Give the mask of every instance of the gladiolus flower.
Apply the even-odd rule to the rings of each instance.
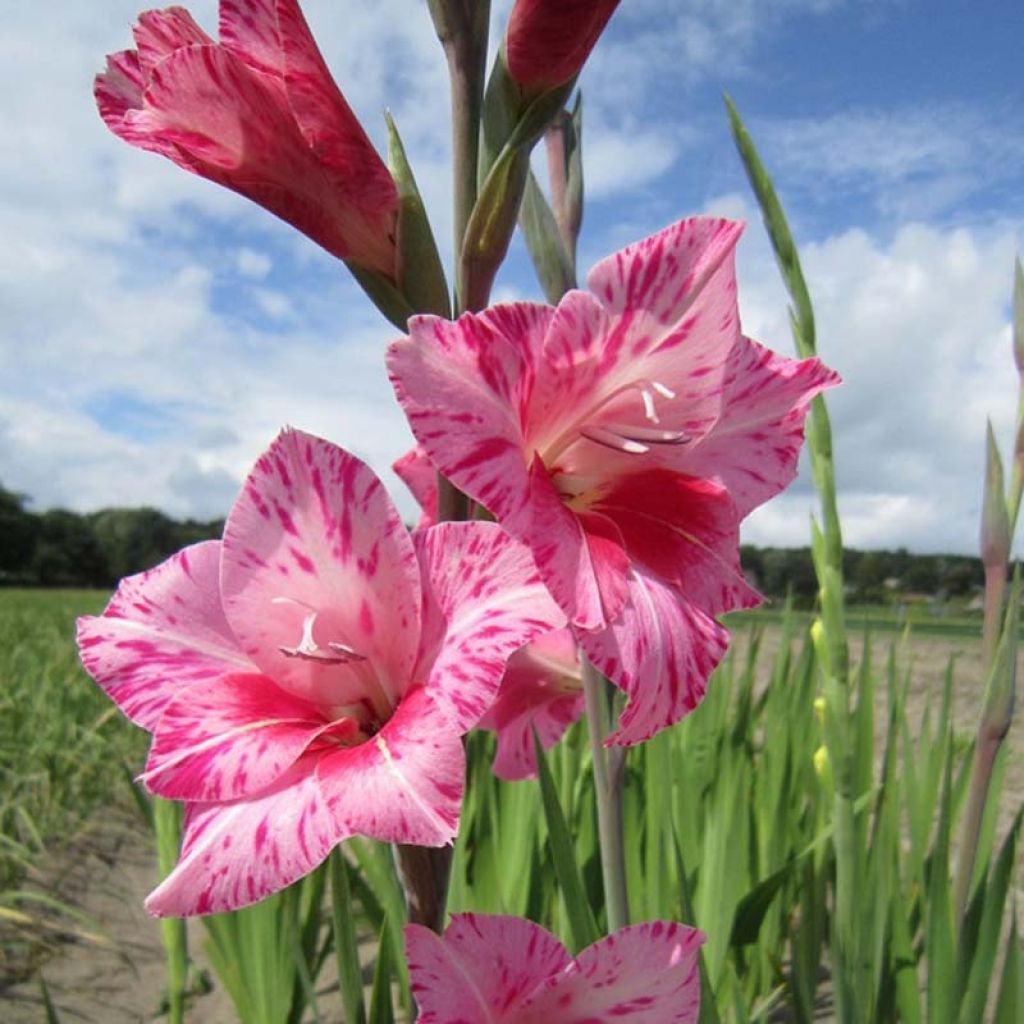
[[[524,93],[537,94],[566,83],[579,73],[620,0],[517,0],[511,13],[506,33],[506,59],[510,76]]]
[[[531,548],[542,576],[592,662],[631,698],[611,742],[629,744],[646,739],[697,705],[709,674],[725,652],[727,633],[714,616],[760,601],[739,569],[739,521],[794,478],[807,406],[814,395],[839,379],[816,359],[794,360],[776,355],[740,333],[733,254],[742,225],[709,217],[685,220],[602,261],[589,274],[587,291],[571,290],[556,307],[525,303],[497,306],[450,323],[431,316],[411,319],[410,336],[391,344],[389,373],[416,438],[441,472]]]
[[[220,43],[211,39],[182,7],[143,13],[133,31],[137,48],[108,56],[106,71],[95,78],[95,94],[101,118],[116,135],[133,145],[165,156],[181,167],[242,194],[297,228],[333,255],[394,280],[396,257],[395,237],[399,198],[393,179],[331,77],[296,0],[220,0]]]
[[[479,723],[478,728],[494,731],[497,735],[497,750],[493,767],[497,777],[512,781],[535,777],[537,773],[534,739],[535,733],[545,751],[555,745],[569,727],[582,716],[585,705],[579,656],[574,636],[570,630],[562,629],[543,635],[522,648],[510,658],[494,702]]]
[[[538,1020],[557,1024],[613,1024],[625,1020],[635,1024],[689,1024],[698,1020],[700,997],[698,950],[704,938],[699,931],[679,924],[659,921],[626,927],[586,948],[574,959],[553,935],[530,920],[500,915],[456,914],[442,937],[420,925],[407,925],[405,934],[412,989],[419,1007],[418,1024],[532,1024]]]
[[[534,636],[565,624],[524,549],[491,523],[445,523],[410,537],[379,481],[365,465],[338,447],[296,431],[285,431],[256,464],[226,522],[223,540],[192,545],[152,571],[124,580],[103,615],[79,620],[78,642],[84,666],[128,717],[154,736],[143,780],[153,793],[187,802],[181,858],[173,872],[146,901],[151,913],[183,915],[229,910],[260,899],[313,869],[337,843],[354,834],[426,846],[445,846],[457,832],[465,761],[461,738],[492,702],[508,656]]]

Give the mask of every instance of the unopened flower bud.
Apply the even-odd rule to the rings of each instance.
[[[985,483],[980,538],[981,559],[987,569],[1005,566],[1009,555],[1010,542],[1008,513],[1004,493],[1004,478],[1002,462],[990,421],[987,430]]]

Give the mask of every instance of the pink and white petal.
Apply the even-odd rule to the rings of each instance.
[[[443,523],[413,535],[424,581],[425,643],[415,677],[425,679],[429,690],[461,733],[475,725],[495,698],[507,662],[514,652],[537,636],[565,626],[566,619],[541,580],[528,548],[508,535],[494,522]]]
[[[570,630],[563,628],[539,637],[515,653],[509,661],[496,699],[478,724],[480,728],[497,732],[497,749],[492,769],[499,778],[511,781],[535,777],[537,770],[534,743],[534,732],[545,750],[556,744],[570,725],[582,716],[584,707],[580,664],[576,642]]]
[[[154,916],[190,916],[239,909],[283,888],[314,869],[345,836],[339,833],[313,775],[317,756],[308,755],[294,765],[271,789],[247,799],[229,803],[188,804],[180,859],[172,872],[148,897],[144,906]]]
[[[546,585],[573,625],[584,630],[600,629],[617,615],[626,599],[628,591],[626,575],[630,566],[622,538],[614,524],[592,513],[585,520],[567,507],[542,461],[537,456],[531,468],[528,513],[504,524],[512,533],[530,544],[535,562]]]
[[[672,922],[655,921],[626,927],[584,949],[568,969],[547,983],[544,990],[526,1001],[521,1010],[521,1020],[550,1020],[565,1024],[615,1024],[626,1019],[631,1024],[695,1024],[699,1017],[700,996],[699,948],[705,938],[698,930]]]
[[[247,65],[260,72],[283,80],[285,74],[283,49],[281,44],[276,0],[219,0],[219,37],[222,45]]]
[[[465,759],[460,733],[426,688],[417,687],[405,695],[393,717],[376,736],[360,745],[323,755],[316,772],[340,835],[360,834],[383,841],[435,847],[451,843],[457,831],[464,783]]]
[[[421,446],[416,446],[393,463],[391,468],[406,485],[421,507],[422,515],[417,527],[421,529],[434,525],[437,521],[438,494],[437,481],[437,471]]]
[[[222,611],[219,588],[220,542],[207,541],[186,548],[152,570],[124,579],[102,615],[81,617],[77,624],[77,641],[82,664],[128,718],[151,733],[168,703],[182,689],[196,682],[210,683],[227,673],[252,671],[254,666],[242,651]]]
[[[601,260],[591,270],[587,278],[588,288],[612,315],[632,314],[642,310],[649,319],[667,328],[679,323],[708,281],[726,261],[730,261],[744,226],[741,222],[711,217],[694,217],[682,220]]]
[[[413,991],[419,1010],[418,1024],[495,1024],[520,1020],[519,1009],[537,987],[567,968],[572,961],[562,944],[545,929],[526,919],[502,915],[454,914],[442,938],[423,926],[407,925],[405,931],[407,957]]]
[[[132,124],[129,116],[142,108],[145,83],[136,51],[130,50],[108,55],[106,70],[94,78],[94,96],[100,116],[111,132],[125,141],[174,160],[178,159],[176,146],[151,132],[141,132]]]
[[[408,532],[375,474],[358,459],[326,441],[298,431],[285,430],[258,460],[226,522],[221,581],[225,611],[242,645],[265,674],[297,697],[321,704],[343,705],[369,700],[379,716],[386,717],[409,683],[419,648],[421,605],[419,568]],[[347,646],[364,660],[326,660],[285,654],[280,648],[298,648],[310,615],[314,615],[313,640],[329,658],[332,643]]]
[[[591,661],[630,698],[620,718],[619,728],[605,740],[610,745],[632,745],[643,741],[679,720],[698,705],[705,691],[707,679],[724,654],[728,643],[728,631],[692,604],[675,589],[637,568],[629,581],[630,598],[618,619],[602,632],[576,634],[582,648]]]
[[[745,580],[739,562],[739,518],[728,491],[719,484],[663,469],[652,469],[612,480],[592,497],[593,509],[611,519],[619,529],[630,559],[687,595],[687,599],[712,616],[740,607],[755,607],[762,598]]]
[[[333,79],[296,0],[277,0],[276,6],[285,81],[289,103],[303,137],[321,162],[339,174],[339,186],[353,195],[364,215],[397,210],[398,196],[394,180]]]
[[[713,430],[694,447],[681,453],[677,464],[687,472],[717,478],[729,489],[741,517],[786,487],[795,476],[808,405],[818,393],[841,382],[839,376],[816,359],[794,360],[779,355],[745,337],[737,348],[725,385],[722,413]]]
[[[254,674],[232,674],[186,687],[168,704],[156,727],[153,743],[142,779],[151,791],[167,798],[199,802],[222,802],[251,796],[272,786],[314,741],[330,733],[331,740],[350,738],[359,728],[351,718],[328,722],[319,709],[283,691],[265,676]]]
[[[533,368],[524,360],[522,335],[530,338],[542,331],[551,315],[550,308],[523,303],[489,310],[484,314],[466,314],[454,323],[434,317],[414,317],[409,321],[410,336],[391,343],[387,358],[389,376],[413,432],[433,463],[459,488],[480,503],[502,523],[519,514],[528,499],[527,465],[532,455],[524,449],[521,415]]]
[[[175,51],[186,46],[211,44],[215,41],[197,24],[188,11],[180,7],[171,7],[163,10],[151,10],[141,13],[132,31],[137,49],[139,63],[144,74],[148,75],[155,65]]]
[[[309,159],[304,144],[271,80],[253,71],[225,48],[211,44],[186,46],[175,51],[152,68],[144,95],[145,109],[127,114],[122,138],[135,143],[124,132],[130,129],[140,138],[155,137],[174,144],[179,154],[171,158],[189,169],[261,202],[280,216],[289,219],[280,196],[277,205],[256,193],[269,182],[275,182],[281,190],[310,177]]]

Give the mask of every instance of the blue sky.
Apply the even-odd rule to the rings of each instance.
[[[727,90],[737,102],[771,169],[798,236],[818,314],[821,354],[847,381],[831,396],[842,510],[848,544],[972,552],[976,543],[985,417],[991,414],[1004,449],[1012,443],[1018,384],[1010,355],[1009,300],[1013,260],[1024,244],[1024,133],[1019,56],[1024,10],[1020,4],[873,0],[624,0],[582,77],[588,198],[580,267],[689,213],[712,212],[745,218],[750,223],[740,251],[741,310],[747,332],[781,351],[791,352],[784,295],[728,133],[721,97]],[[0,40],[0,234],[0,483],[31,495],[35,508],[153,504],[181,517],[223,515],[249,465],[285,422],[309,429],[350,448],[374,465],[409,516],[413,505],[387,468],[410,442],[382,370],[383,348],[393,335],[331,257],[263,211],[109,135],[93,109],[90,81],[108,52],[126,47],[138,8],[134,0],[64,0],[58,20],[34,4],[13,7]],[[303,7],[340,85],[376,142],[383,143],[382,109],[390,106],[402,132],[447,259],[451,259],[445,68],[421,0],[307,0]],[[756,543],[805,544],[812,501],[805,473],[790,492],[750,518],[744,538]],[[518,245],[496,289],[497,298],[534,298],[539,293]],[[189,5],[211,33],[216,23],[215,0]],[[495,4],[496,33],[509,8]]]

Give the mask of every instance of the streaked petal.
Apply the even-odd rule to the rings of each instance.
[[[508,662],[496,699],[479,723],[479,727],[497,732],[497,750],[492,768],[499,779],[516,780],[535,777],[537,770],[534,743],[534,731],[544,749],[550,749],[561,737],[569,726],[582,716],[584,708],[580,663],[575,639],[567,628],[539,637],[515,653]]]
[[[426,685],[462,733],[469,729],[492,704],[508,659],[517,649],[538,635],[565,626],[565,617],[552,599],[538,573],[529,550],[493,523],[472,522],[468,523],[443,523],[414,535],[424,582],[427,629],[424,662],[416,675],[426,677]]]
[[[584,949],[568,970],[547,982],[545,989],[527,1000],[516,1020],[529,1021],[556,1021],[560,1024],[616,1024],[624,1019],[634,1024],[695,1024],[699,1017],[700,999],[699,948],[705,937],[695,929],[672,922],[657,921],[624,928]]]
[[[655,323],[667,326],[678,324],[708,281],[726,261],[730,260],[743,228],[742,222],[709,217],[695,217],[682,220],[603,259],[592,268],[587,278],[588,288],[614,316],[641,311]],[[736,290],[733,278],[730,289]]]
[[[530,544],[538,568],[548,588],[573,625],[586,630],[601,628],[618,614],[627,596],[626,576],[629,565],[622,538],[614,524],[599,515],[580,516],[574,513],[565,503],[541,460],[536,458],[531,468],[529,518],[521,516],[505,526]]]
[[[464,784],[465,758],[460,733],[426,688],[418,687],[404,696],[393,717],[376,736],[359,746],[323,755],[316,771],[340,834],[359,834],[385,841],[437,847],[451,842],[456,834]]]
[[[739,563],[739,518],[727,489],[713,482],[660,468],[615,479],[593,496],[593,508],[612,520],[618,527],[630,559],[683,592],[690,601],[708,614],[717,615],[739,607],[753,607],[760,603],[760,595],[747,584]]]
[[[253,468],[225,526],[221,587],[226,614],[241,642],[264,673],[295,696],[321,704],[354,704],[368,696],[368,687],[383,686],[383,696],[392,707],[407,687],[418,651],[421,605],[419,570],[413,546],[399,516],[375,474],[358,459],[330,443],[290,429],[281,434]],[[310,614],[315,614],[314,639],[327,652],[331,643],[348,647],[366,660],[323,661],[286,654],[280,648],[297,648]],[[380,713],[378,694],[369,695]]]
[[[219,0],[219,37],[222,45],[249,66],[266,74],[284,79],[284,59],[280,37],[276,0]]]
[[[542,336],[552,311],[547,307],[523,303],[496,307],[481,314],[467,314],[454,323],[433,317],[413,317],[409,323],[410,336],[391,343],[387,359],[390,378],[415,436],[435,465],[459,488],[481,504],[503,523],[519,513],[528,496],[527,467],[533,454],[525,452],[520,414],[530,382],[530,367],[522,353],[537,336]]]
[[[186,548],[155,568],[123,580],[103,615],[79,618],[76,636],[83,665],[117,705],[136,724],[152,732],[167,704],[179,691],[195,682],[210,683],[226,673],[253,671],[253,663],[244,655],[222,611],[218,587],[221,542],[208,541]]]
[[[631,745],[641,742],[674,723],[697,706],[704,693],[708,677],[723,656],[728,642],[728,631],[671,587],[637,568],[629,580],[630,599],[613,625],[598,633],[578,633],[578,640],[590,660],[630,698],[620,718],[619,729],[608,737],[608,744]]]
[[[320,52],[296,0],[277,0],[276,6],[284,73],[289,102],[297,124],[307,143],[321,161],[339,173],[338,186],[358,196],[360,209],[365,214],[383,210],[396,211],[398,203],[397,189],[391,175],[334,81]]]
[[[690,450],[683,452],[678,464],[688,472],[720,480],[729,490],[741,516],[745,515],[787,486],[795,478],[806,410],[816,394],[841,382],[838,375],[816,359],[796,360],[780,356],[748,338],[737,347],[725,386],[722,414],[712,431]]]
[[[315,755],[307,755],[270,789],[251,798],[231,803],[190,804],[187,809],[181,856],[173,872],[146,898],[146,909],[155,916],[188,916],[233,910],[256,901],[288,885],[315,868],[341,839],[314,778]]]
[[[536,987],[569,966],[571,959],[559,941],[542,927],[522,918],[494,915],[454,914],[442,938],[423,926],[408,925],[405,930],[407,955],[413,991],[420,1011],[418,1024],[497,1024],[520,1019],[517,1010]],[[562,1021],[557,1015],[551,1021]]]
[[[317,708],[281,690],[264,675],[234,674],[185,687],[168,705],[158,723],[143,779],[150,790],[162,796],[190,801],[227,801],[256,794],[274,784],[314,740],[329,732],[334,740],[354,734],[359,728],[351,718],[329,723]]]
[[[437,471],[421,446],[416,446],[392,464],[392,469],[406,485],[421,507],[422,513],[418,528],[425,528],[437,523],[437,504],[438,500]]]
[[[214,42],[194,20],[188,11],[180,7],[172,7],[162,10],[152,10],[141,13],[133,30],[140,67],[146,76],[154,66],[176,50],[186,46],[209,44]]]

